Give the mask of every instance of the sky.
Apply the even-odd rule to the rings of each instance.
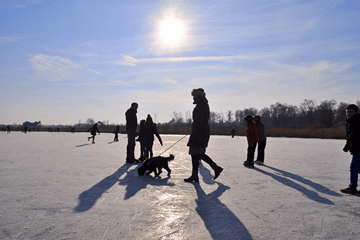
[[[138,119],[144,119],[149,113],[156,122],[170,122],[174,112],[190,113],[194,107],[190,91],[195,88],[205,88],[211,111],[224,113],[253,107],[259,110],[278,102],[299,106],[306,98],[319,102],[333,99],[338,102],[355,103],[360,99],[360,1],[330,0],[226,0],[222,1],[204,0],[151,0],[0,0],[0,124],[21,124],[25,121],[41,121],[43,125],[50,124],[70,125],[85,121],[89,118],[114,124],[125,124],[125,113],[133,101],[139,103]]]

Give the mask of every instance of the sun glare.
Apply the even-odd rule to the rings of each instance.
[[[166,20],[161,24],[160,33],[161,38],[163,39],[166,44],[171,45],[176,45],[180,43],[183,37],[183,27],[180,21],[172,18],[167,20]]]

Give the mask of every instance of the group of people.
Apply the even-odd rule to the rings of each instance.
[[[265,152],[266,142],[266,138],[265,127],[261,120],[261,116],[257,116],[253,117],[249,115],[244,118],[247,125],[246,130],[246,134],[248,143],[247,154],[247,158],[245,162],[242,164],[246,167],[254,167],[254,157],[256,148],[258,145],[257,161],[256,159],[255,163],[259,165],[263,165],[264,163]]]
[[[210,129],[209,124],[210,110],[204,89],[199,88],[192,90],[191,94],[193,98],[193,104],[195,104],[192,114],[193,121],[189,140],[187,144],[192,162],[192,175],[188,178],[184,179],[185,182],[199,182],[198,170],[201,159],[208,164],[214,171],[214,179],[218,178],[224,168],[219,166],[206,154],[206,150],[210,137]],[[143,160],[149,157],[153,157],[152,147],[154,140],[154,134],[157,138],[162,146],[162,141],[160,136],[157,131],[156,125],[149,114],[146,119],[140,122],[139,136],[136,140],[137,118],[136,114],[138,107],[138,103],[132,103],[130,108],[126,113],[126,128],[128,140],[126,163],[133,163],[137,161],[134,155],[135,141],[139,141],[141,146],[140,160]],[[350,194],[359,193],[357,190],[358,174],[360,173],[360,116],[358,106],[351,104],[346,109],[347,120],[346,127],[346,144],[343,150],[352,154],[352,159],[350,167],[350,183],[349,187],[341,190],[341,192]],[[265,127],[261,120],[260,116],[252,116],[248,115],[244,119],[246,123],[246,133],[248,145],[247,152],[247,160],[242,164],[246,167],[254,167],[254,163],[264,165],[265,149],[267,140],[266,136]],[[254,159],[256,147],[258,147],[256,162]],[[232,136],[235,136],[235,130],[232,130]]]
[[[187,146],[189,146],[189,154],[191,155],[192,163],[192,175],[188,178],[184,179],[185,182],[198,182],[199,180],[198,176],[199,162],[202,160],[209,164],[214,171],[214,180],[218,177],[223,170],[223,168],[219,166],[205,153],[210,137],[210,125],[209,127],[210,110],[204,89],[203,88],[194,89],[191,93],[193,97],[193,104],[196,105],[192,114],[193,120],[191,134]],[[162,141],[157,131],[156,125],[152,120],[151,116],[148,114],[146,121],[142,120],[140,123],[139,138],[137,139],[140,143],[141,153],[140,159],[149,157],[153,157],[152,147],[154,140],[154,134],[157,138],[162,146]],[[125,114],[126,118],[126,127],[128,140],[126,162],[129,163],[137,162],[134,155],[135,143],[136,139],[137,117],[136,115],[138,107],[138,103],[132,103],[130,109],[127,110]]]
[[[157,130],[157,125],[153,121],[152,117],[148,113],[146,120],[140,120],[140,127],[138,135],[136,130],[138,126],[136,112],[137,114],[138,104],[134,102],[129,109],[125,112],[126,120],[126,128],[128,140],[127,149],[126,163],[136,163],[141,162],[148,158],[153,158],[153,153],[154,135],[156,136],[162,146],[163,145],[162,140]],[[136,142],[137,140],[140,144],[140,158],[136,159],[134,154]],[[139,137],[136,139],[137,135]]]

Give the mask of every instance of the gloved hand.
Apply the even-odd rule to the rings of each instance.
[[[350,148],[349,144],[346,144],[343,149],[344,152],[348,152],[350,149]]]

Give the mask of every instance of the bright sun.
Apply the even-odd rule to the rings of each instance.
[[[176,45],[180,43],[183,37],[183,27],[180,21],[179,21],[175,19],[171,18],[172,19],[168,19],[163,22],[162,22],[160,30],[160,35],[166,44],[171,45]]]

